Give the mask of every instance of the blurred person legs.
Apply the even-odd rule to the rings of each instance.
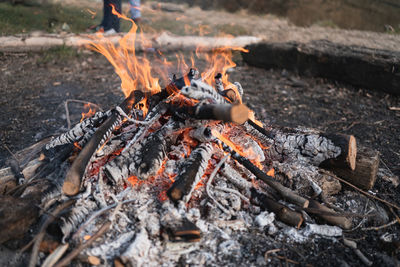
[[[120,20],[116,15],[112,14],[112,6],[110,5],[113,5],[118,13],[122,12],[121,0],[104,0],[103,5],[103,19],[100,25],[100,27],[102,27],[104,31],[104,33],[112,34],[113,33],[119,32],[120,28]]]
[[[141,18],[141,9],[140,4],[141,6],[141,1],[139,0],[129,0],[130,6],[130,11],[131,17],[137,25],[140,22]]]

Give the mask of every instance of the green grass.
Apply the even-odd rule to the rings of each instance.
[[[41,52],[41,56],[37,59],[36,63],[40,65],[41,64],[45,64],[50,62],[59,61],[64,61],[70,59],[70,58],[79,57],[79,53],[77,49],[75,48],[64,46],[60,46],[56,47],[50,48]]]
[[[70,31],[75,32],[83,32],[92,25],[98,24],[101,19],[102,13],[99,11],[93,19],[91,14],[87,10],[66,6],[45,4],[32,6],[18,5],[12,5],[8,3],[0,3],[0,35],[8,35],[29,32],[37,30],[48,32],[60,32],[63,24],[66,23],[70,27]]]

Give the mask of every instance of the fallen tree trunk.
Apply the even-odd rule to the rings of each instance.
[[[400,53],[395,51],[380,50],[357,46],[349,46],[334,43],[324,40],[310,42],[306,44],[294,42],[282,43],[262,43],[252,44],[246,47],[251,52],[242,54],[244,61],[250,65],[269,69],[272,68],[283,68],[296,71],[302,74],[309,74],[344,82],[354,85],[397,95],[400,95]]]

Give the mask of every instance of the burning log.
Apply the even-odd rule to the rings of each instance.
[[[105,165],[104,169],[108,177],[113,179],[114,183],[118,184],[118,182],[133,175],[144,181],[151,176],[155,175],[160,168],[166,155],[168,134],[176,128],[177,122],[171,121],[166,124],[159,130],[149,135],[144,143],[138,143],[138,145],[132,147],[118,156],[112,161]]]
[[[201,104],[194,106],[187,106],[176,109],[178,113],[183,113],[189,115],[189,117],[204,120],[220,120],[226,122],[233,122],[238,124],[242,124],[248,120],[249,114],[249,110],[246,105],[242,104],[233,105],[229,104]]]
[[[211,143],[205,143],[200,145],[194,150],[193,150],[188,159],[185,161],[179,174],[176,178],[174,182],[167,192],[167,196],[175,203],[182,199],[185,203],[190,200],[191,194],[195,187],[198,182],[203,175],[207,167],[213,149]]]
[[[254,199],[261,204],[262,210],[266,209],[271,212],[274,212],[279,219],[281,221],[289,225],[294,226],[298,228],[301,226],[304,220],[302,214],[298,212],[292,210],[288,207],[261,193],[256,190],[257,189],[252,188],[251,191],[252,199],[254,202]]]
[[[185,96],[193,99],[202,100],[206,100],[206,99],[218,104],[224,104],[228,101],[211,86],[201,81],[197,80],[192,80],[190,85],[186,86],[181,89],[181,93]]]
[[[111,115],[98,129],[87,144],[85,146],[75,160],[67,174],[63,186],[63,193],[67,195],[76,195],[79,191],[81,183],[81,180],[84,174],[87,164],[94,153],[101,144],[106,140],[113,130],[121,121],[121,116],[114,110]],[[120,106],[122,110],[126,113],[130,110],[132,106],[139,102],[145,95],[140,91],[133,91],[129,96],[129,97],[124,100]]]
[[[83,137],[86,133],[93,130],[93,128],[97,128],[109,115],[110,117],[110,112],[102,112],[100,111],[95,113],[92,117],[88,118],[77,124],[69,131],[64,133],[50,141],[46,146],[47,150],[56,146],[73,143],[77,141]]]

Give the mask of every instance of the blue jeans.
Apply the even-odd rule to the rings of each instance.
[[[104,0],[103,5],[103,19],[100,25],[101,26],[103,27],[104,31],[109,31],[107,30],[113,29],[117,32],[119,32],[120,28],[120,24],[119,19],[117,16],[112,14],[112,9],[111,5],[114,5],[117,12],[120,13],[122,12],[121,0]]]
[[[129,0],[130,6],[130,10],[131,18],[134,20],[141,18],[141,7],[140,9],[141,1],[139,0]]]

